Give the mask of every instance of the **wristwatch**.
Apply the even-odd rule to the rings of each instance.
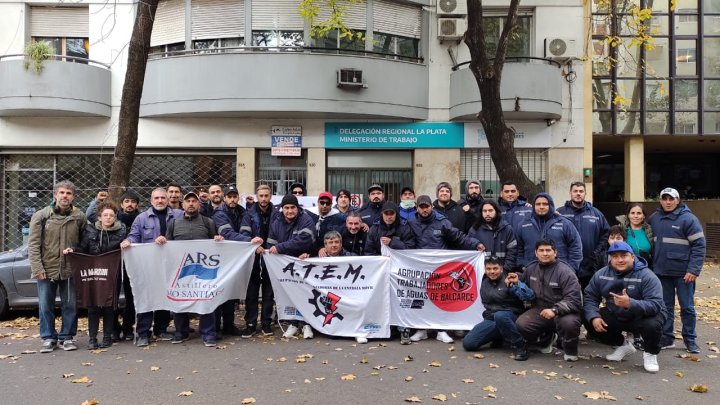
[[[558,311],[557,308],[554,307],[551,309],[553,313],[557,316],[558,315]]]

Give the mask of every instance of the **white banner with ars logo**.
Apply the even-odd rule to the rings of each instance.
[[[482,320],[483,305],[479,296],[480,282],[484,273],[484,255],[474,251],[424,250],[393,250],[385,247],[382,254],[388,254],[391,260],[390,283],[393,293],[391,299],[391,324],[412,328],[431,329],[469,330]]]
[[[274,289],[277,312],[280,319],[304,321],[322,333],[335,336],[377,338],[386,338],[390,336],[390,314],[388,280],[388,257],[364,257],[354,256],[319,258],[300,260],[289,256],[274,254],[264,254],[264,260]]]
[[[149,244],[134,244],[129,248],[123,250],[123,259],[131,283],[137,314],[157,310],[167,310],[180,313],[185,312],[204,314],[212,312],[221,304],[229,300],[245,298],[255,252],[257,246],[246,242],[202,240],[168,241],[165,245]]]

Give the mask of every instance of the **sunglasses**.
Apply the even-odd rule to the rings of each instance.
[[[324,206],[329,206],[333,203],[330,201],[319,201],[318,204]]]
[[[303,191],[299,190],[297,191],[293,191],[292,194],[297,195],[303,195]]]

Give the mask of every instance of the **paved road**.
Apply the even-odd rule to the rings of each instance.
[[[407,397],[416,396],[424,403],[436,403],[432,396],[445,395],[448,403],[464,404],[471,403],[598,403],[584,397],[583,392],[606,391],[621,403],[644,402],[654,404],[720,404],[720,359],[708,341],[720,342],[719,323],[700,322],[699,327],[701,349],[698,362],[678,357],[686,352],[679,349],[663,351],[659,357],[660,373],[648,374],[642,368],[642,354],[637,353],[623,363],[609,363],[602,358],[610,349],[593,342],[581,342],[579,363],[565,363],[561,357],[536,353],[526,362],[513,361],[508,350],[489,350],[482,352],[485,358],[477,358],[462,349],[460,342],[449,346],[433,339],[404,347],[396,341],[372,341],[366,345],[358,345],[351,339],[283,340],[279,338],[226,339],[216,348],[205,348],[198,337],[178,346],[163,341],[142,350],[124,342],[98,354],[82,349],[74,352],[55,351],[51,354],[22,353],[40,349],[36,325],[24,330],[11,325],[18,318],[0,321],[0,355],[12,355],[0,361],[1,404],[78,404],[96,398],[100,404],[177,404],[239,403],[246,398],[254,398],[257,404],[404,404]],[[718,304],[720,271],[713,268],[703,273],[697,296]],[[688,391],[692,384],[707,384],[710,392],[702,394]],[[72,383],[85,375],[92,383]],[[87,337],[78,337],[80,346],[87,344]],[[183,391],[193,391],[191,396],[177,396]],[[717,320],[717,312],[707,312]],[[62,374],[75,374],[66,379]],[[342,379],[353,374],[354,379]]]

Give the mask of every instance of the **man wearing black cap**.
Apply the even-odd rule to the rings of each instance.
[[[288,189],[288,193],[286,194],[289,194],[297,196],[306,196],[307,194],[305,185],[299,182],[293,182]]]
[[[610,361],[619,361],[636,352],[636,348],[622,335],[623,330],[642,337],[644,353],[643,357],[645,370],[654,373],[658,371],[657,355],[660,351],[660,343],[665,315],[661,282],[642,260],[637,260],[632,249],[627,243],[621,241],[612,243],[607,252],[610,256],[610,263],[594,274],[585,290],[583,309],[585,317],[591,324],[601,342],[617,348],[605,358]],[[602,301],[606,304],[601,308]]]
[[[461,205],[452,199],[452,186],[447,182],[442,182],[438,184],[436,194],[437,199],[433,203],[433,209],[438,212],[443,214],[450,222],[454,227],[463,232],[466,232],[466,214]]]
[[[408,221],[414,220],[416,211],[416,197],[414,191],[411,187],[404,187],[401,191],[401,199],[399,213],[400,217],[405,220]]]
[[[385,200],[383,187],[378,184],[372,184],[368,189],[368,200],[359,210],[362,221],[366,224],[370,225],[380,218],[382,206]]]
[[[223,236],[225,240],[244,241],[240,236],[240,227],[245,213],[245,209],[239,205],[239,194],[237,189],[233,185],[226,187],[226,189],[220,193],[224,194],[223,201],[214,211],[213,220],[217,228],[218,234]],[[235,305],[238,300],[228,300],[217,308],[215,312],[216,332],[219,337],[221,332],[222,334],[235,336],[240,335],[240,329],[234,324],[235,312]],[[215,196],[219,195],[212,185],[210,188],[211,203],[214,203]],[[204,207],[209,206],[205,203]]]
[[[389,201],[383,204],[381,219],[372,225],[368,234],[365,255],[380,255],[382,245],[398,250],[415,248],[415,237],[407,221],[399,217],[397,211],[397,205]]]
[[[225,240],[222,236],[217,234],[214,222],[199,213],[201,203],[198,195],[194,192],[188,192],[183,198],[184,215],[174,219],[168,223],[166,236],[157,238],[156,243],[162,245],[167,240],[188,240],[211,239],[218,241]],[[216,347],[216,337],[215,312],[207,314],[201,314],[199,318],[200,331],[205,347]],[[181,344],[189,338],[189,313],[174,313],[174,321],[176,330],[172,340],[172,344]]]
[[[295,195],[288,194],[283,197],[280,205],[282,216],[271,223],[267,243],[269,247],[268,252],[272,254],[283,254],[291,256],[298,257],[302,254],[313,250],[315,246],[315,227],[313,221],[308,214],[303,211],[299,206],[298,200]],[[283,335],[286,339],[292,337],[299,331],[299,321],[291,321],[290,325]],[[310,325],[303,325],[303,338],[308,339],[313,338],[313,332]],[[258,253],[263,253],[264,247],[258,247]]]
[[[676,295],[680,308],[682,327],[682,335],[687,351],[691,353],[697,353],[701,350],[697,344],[696,323],[696,314],[694,306],[694,297],[696,280],[702,270],[706,249],[706,239],[699,220],[681,200],[677,190],[673,188],[665,188],[660,193],[661,199],[659,209],[647,219],[655,235],[655,242],[653,250],[653,271],[659,276],[663,290],[663,297],[666,308],[667,318],[664,325],[661,346],[665,348],[674,348],[674,314]]]

